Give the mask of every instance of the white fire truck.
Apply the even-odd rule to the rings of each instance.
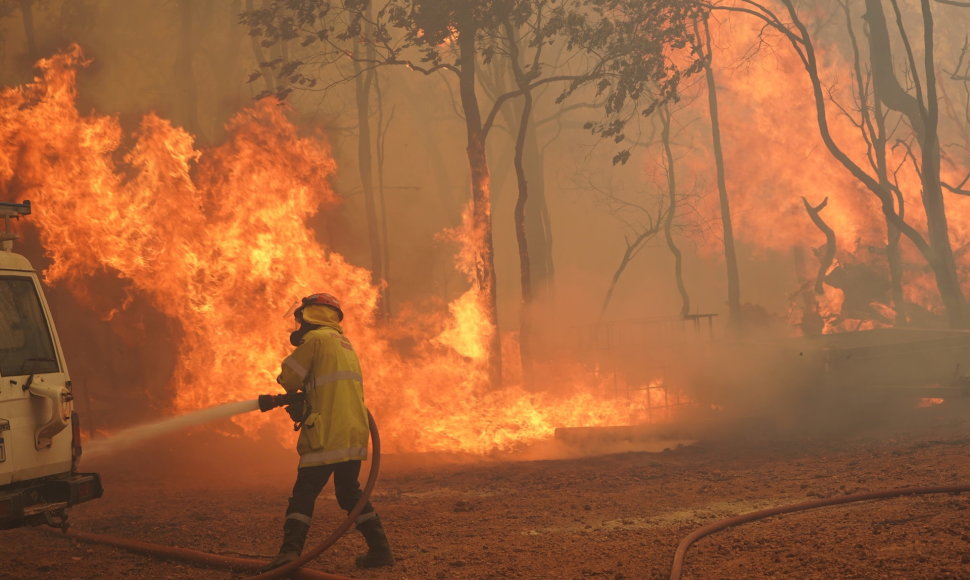
[[[0,530],[45,523],[59,527],[66,527],[67,507],[102,496],[100,475],[94,473],[78,473],[78,464],[81,454],[81,441],[77,414],[74,410],[71,381],[48,305],[35,270],[24,256],[14,253],[11,220],[30,214],[30,201],[19,203],[0,202],[0,215],[5,223],[0,235]]]

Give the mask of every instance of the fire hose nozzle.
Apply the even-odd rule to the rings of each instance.
[[[285,406],[300,402],[304,400],[304,395],[301,391],[295,393],[281,394],[271,395],[273,394],[258,395],[258,407],[261,412],[265,412],[278,407]]]

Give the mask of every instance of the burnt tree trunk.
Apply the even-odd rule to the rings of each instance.
[[[872,138],[877,178],[881,190],[880,197],[894,198],[895,212],[901,220],[905,220],[905,205],[903,197],[890,183],[887,155],[888,135],[878,90],[874,89],[873,115],[874,127]],[[899,325],[908,323],[908,310],[903,290],[903,265],[900,245],[902,234],[901,230],[891,219],[886,219],[887,235],[886,251],[890,280],[890,289],[895,315],[894,324]]]
[[[674,258],[674,272],[676,285],[681,301],[681,308],[679,313],[682,318],[686,318],[690,313],[690,297],[685,284],[683,274],[683,256],[673,237],[673,226],[678,204],[676,178],[670,132],[671,124],[671,116],[669,107],[665,105],[660,110],[662,126],[661,138],[666,162],[666,170],[669,208],[664,220],[664,232],[667,245]]]
[[[379,77],[375,73],[374,84],[377,108],[377,131],[375,142],[377,166],[376,170],[377,176],[377,192],[380,210],[380,220],[381,238],[383,242],[383,248],[382,259],[384,276],[388,283],[381,287],[383,292],[382,298],[384,314],[389,318],[393,315],[391,304],[390,271],[390,239],[388,231],[388,215],[385,182],[385,147],[387,131],[390,123],[390,118],[385,124],[384,117],[384,100]]]
[[[819,265],[814,285],[814,292],[820,295],[824,293],[824,286],[825,276],[834,261],[837,249],[836,235],[833,229],[825,223],[821,216],[821,212],[827,205],[828,200],[827,196],[818,206],[812,206],[805,197],[802,197],[803,204],[812,221],[823,233],[826,239],[825,250],[819,258]]]
[[[384,255],[373,176],[373,152],[370,117],[370,99],[376,73],[371,65],[365,70],[361,64],[362,58],[371,63],[376,59],[372,45],[368,43],[364,57],[360,53],[360,43],[355,41],[353,51],[353,61],[358,130],[357,149],[358,172],[360,179],[364,198],[368,237],[370,249],[372,282],[381,289],[378,310],[378,319],[385,319],[387,311],[386,297],[383,289],[385,288]],[[370,35],[365,31],[365,37]]]
[[[531,262],[526,225],[526,210],[529,197],[529,186],[524,163],[525,146],[533,109],[533,95],[529,85],[529,80],[519,62],[519,51],[515,33],[510,23],[506,22],[505,27],[510,45],[510,59],[516,83],[522,94],[523,102],[519,117],[514,149],[514,166],[518,193],[514,211],[514,227],[519,253],[521,304],[519,344],[524,386],[531,389],[534,385],[532,359],[532,344],[533,292],[531,270]]]
[[[741,323],[740,279],[729,197],[726,184],[726,174],[721,137],[716,84],[712,64],[713,57],[709,29],[705,18],[695,29],[699,31],[703,28],[703,38],[697,33],[697,52],[704,69],[707,88],[709,112],[712,134],[712,147],[714,156],[723,236],[727,289],[727,299],[729,314],[729,327],[738,330]]]
[[[466,151],[470,169],[472,202],[472,228],[478,244],[475,269],[480,302],[492,331],[487,350],[490,384],[497,389],[502,383],[502,360],[497,315],[496,282],[491,217],[491,198],[489,186],[489,171],[485,147],[481,113],[476,92],[476,28],[473,15],[469,13],[460,18],[460,31],[458,39],[459,53],[459,93],[466,124],[467,140]]]
[[[876,195],[890,206],[895,197],[895,212],[901,220],[905,220],[905,210],[904,199],[890,181],[887,148],[889,137],[880,91],[874,87],[871,95],[865,90],[872,78],[870,64],[864,67],[857,42],[849,3],[846,1],[841,4],[846,17],[847,29],[853,50],[854,73],[856,77],[861,122],[859,126],[864,136],[872,145],[872,164],[879,187]],[[886,254],[890,280],[890,294],[895,314],[893,322],[897,325],[907,323],[907,309],[902,287],[903,275],[900,244],[902,231],[891,219],[885,219],[887,229],[886,246]]]
[[[869,25],[870,55],[875,90],[884,105],[903,114],[910,123],[921,149],[920,174],[922,189],[922,203],[927,219],[927,251],[923,253],[933,270],[939,292],[951,327],[966,328],[969,322],[966,310],[966,300],[960,285],[949,234],[941,181],[941,158],[938,127],[939,115],[933,40],[934,24],[929,0],[922,0],[924,67],[925,81],[920,84],[908,37],[900,27],[916,86],[916,97],[902,89],[895,73],[887,23],[881,0],[866,0],[866,20]]]
[[[525,144],[524,156],[527,174],[530,178],[529,196],[526,207],[526,232],[529,243],[529,253],[531,261],[531,275],[533,291],[536,298],[541,299],[551,293],[555,274],[552,250],[553,246],[553,239],[545,186],[543,158],[539,146],[537,134],[534,124],[530,124]]]

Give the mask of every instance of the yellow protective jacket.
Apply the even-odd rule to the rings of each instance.
[[[297,446],[300,457],[299,467],[309,467],[367,458],[369,423],[363,396],[362,374],[358,359],[349,340],[345,337],[336,319],[336,314],[331,318],[328,313],[316,312],[311,315],[305,312],[304,317],[314,323],[324,322],[319,328],[310,331],[304,336],[301,344],[283,361],[281,373],[277,380],[289,394],[303,388],[309,408],[309,413],[302,426]],[[331,310],[324,306],[313,306],[308,308]]]

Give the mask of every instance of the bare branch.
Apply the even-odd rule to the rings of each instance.
[[[904,156],[904,160],[907,159],[912,162],[914,171],[916,172],[918,178],[922,181],[922,174],[919,162],[914,152],[911,144],[900,139],[894,144],[893,149],[899,147],[903,147],[906,152]]]
[[[495,100],[492,107],[483,123],[482,133],[487,135],[497,116],[503,104],[510,99],[523,95],[525,90],[517,89],[498,96]],[[573,82],[589,80],[596,77],[599,73],[595,72],[585,75],[559,75],[538,80],[529,84],[526,90],[531,90],[555,82]]]
[[[970,196],[970,190],[958,188],[950,185],[944,182],[940,183],[944,189],[953,193],[964,196]]]
[[[744,8],[732,6],[725,6],[709,4],[705,5],[708,9],[747,14],[751,15],[763,21],[766,25],[787,37],[796,53],[800,58],[805,66],[808,66],[808,61],[803,49],[806,44],[806,39],[796,34],[790,29],[776,16],[767,8],[757,3],[750,0],[743,0],[744,4],[749,4],[757,8]]]
[[[660,207],[655,220],[651,215],[651,220],[648,224],[632,241],[628,238],[626,240],[626,248],[620,262],[615,270],[600,310],[600,316],[604,314],[608,307],[615,289],[623,273],[629,264],[636,256],[649,240],[656,236],[660,231],[664,213],[663,208]]]
[[[961,195],[966,195],[970,196],[970,190],[964,188],[967,183],[970,182],[970,172],[957,186],[953,186],[943,181],[941,184],[943,188],[953,193]]]
[[[811,206],[807,199],[803,196],[802,199],[804,206],[812,221],[823,233],[826,239],[825,251],[820,258],[820,263],[815,284],[815,290],[816,294],[822,294],[824,291],[823,284],[825,275],[834,260],[836,252],[836,238],[834,230],[829,226],[825,222],[821,217],[821,211],[827,206],[828,198],[826,197],[818,206]]]
[[[957,63],[953,71],[949,73],[951,80],[955,80],[970,81],[970,58],[967,57],[970,55],[970,37],[965,37],[964,43]]]

